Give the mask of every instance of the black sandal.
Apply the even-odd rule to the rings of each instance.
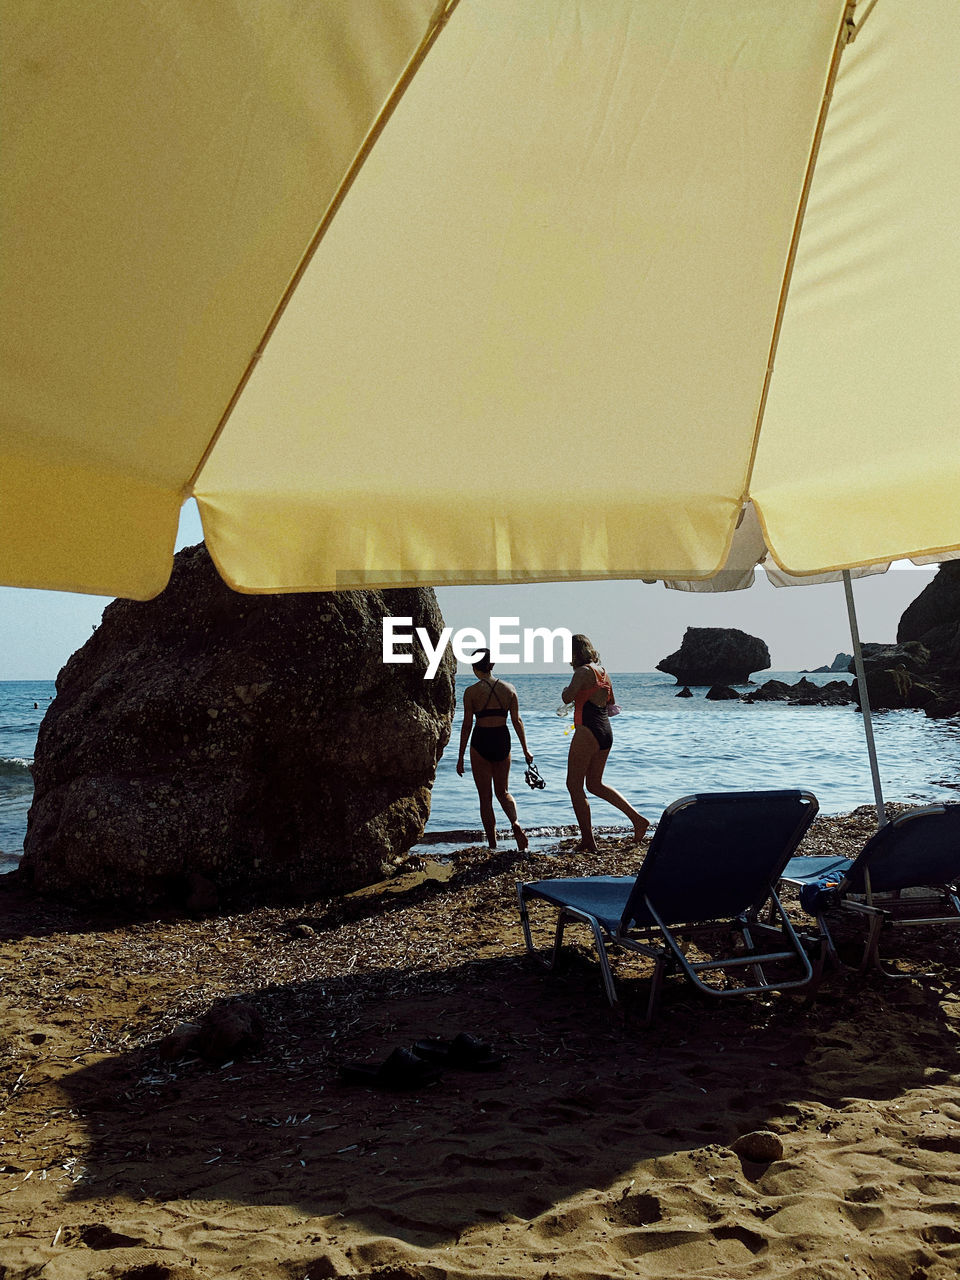
[[[504,1057],[496,1052],[492,1046],[467,1033],[461,1033],[452,1039],[430,1038],[419,1041],[413,1045],[413,1053],[430,1062],[457,1069],[475,1071],[484,1071],[498,1068],[504,1063]]]
[[[396,1091],[418,1089],[435,1083],[441,1073],[438,1068],[406,1048],[397,1048],[380,1064],[345,1063],[340,1067],[340,1075],[345,1082],[360,1084],[373,1088]]]

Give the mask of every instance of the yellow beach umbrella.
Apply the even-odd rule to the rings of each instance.
[[[3,7],[0,385],[0,582],[147,598],[167,581],[181,502],[196,497],[209,549],[226,580],[242,591],[295,591],[369,585],[645,577],[703,579],[723,567],[744,502],[752,500],[770,556],[789,573],[805,574],[960,548],[960,76],[957,0],[674,0],[324,0],[175,0],[148,7],[130,0],[24,0]]]

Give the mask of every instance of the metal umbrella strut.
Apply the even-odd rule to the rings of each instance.
[[[698,581],[664,580],[669,589],[693,592],[727,592],[748,589],[753,585],[756,569],[762,567],[772,585],[779,587],[799,587],[839,580],[843,582],[864,731],[875,802],[878,826],[883,826],[886,822],[871,711],[852,585],[853,573],[847,569],[837,573],[801,576],[789,574],[779,568],[770,558],[756,511],[752,503],[745,503],[741,512],[724,566],[709,579]],[[890,566],[878,565],[855,571],[856,576],[866,576],[884,571]]]
[[[849,570],[844,570],[842,575],[853,650],[855,669],[874,794],[878,827],[882,827],[888,821],[885,812],[874,736],[871,710],[864,667],[851,579]]]

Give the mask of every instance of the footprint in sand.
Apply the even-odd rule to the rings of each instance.
[[[868,1231],[878,1228],[885,1220],[887,1215],[884,1209],[878,1206],[869,1204],[842,1202],[840,1207],[843,1214],[859,1232]]]
[[[653,1225],[663,1220],[663,1209],[658,1196],[646,1193],[639,1193],[632,1195],[628,1195],[611,1208],[610,1221],[618,1225],[640,1227]]]

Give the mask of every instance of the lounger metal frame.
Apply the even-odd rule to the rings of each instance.
[[[849,887],[849,875],[859,859],[854,859],[836,890],[836,910],[850,912],[862,917],[866,927],[864,949],[859,966],[861,974],[874,967],[888,976],[898,976],[883,968],[879,952],[882,934],[895,928],[936,925],[960,927],[960,899],[957,882],[960,878],[960,871],[953,882],[934,884],[918,883],[891,890],[878,890],[873,887],[868,861],[861,869],[863,876],[863,892],[854,892]],[[895,832],[914,820],[960,808],[954,805],[935,804],[911,810],[897,816],[888,826]],[[830,958],[839,964],[837,951],[829,925],[830,909],[816,912],[817,925],[825,941]],[[903,891],[908,888],[927,888],[933,891],[925,896],[904,896]],[[782,883],[798,885],[804,882],[785,875]]]
[[[598,956],[605,995],[612,1008],[617,1006],[618,998],[606,947],[638,953],[655,961],[643,1024],[649,1025],[655,1015],[666,975],[679,970],[697,989],[711,996],[740,996],[775,990],[816,990],[822,971],[825,952],[822,940],[799,936],[777,894],[774,874],[756,905],[734,917],[667,925],[647,894],[640,898],[653,923],[645,926],[626,925],[626,908],[615,928],[594,914],[560,902],[535,890],[536,882],[518,882],[516,887],[526,951],[548,971],[556,969],[567,923],[584,923],[591,931]],[[746,949],[741,953],[693,961],[686,956],[678,936],[691,941],[726,928],[738,935]],[[528,905],[532,901],[544,901],[559,912],[550,956],[544,957],[535,946],[531,932]],[[740,971],[750,969],[753,982],[734,987],[719,987],[704,981],[702,976],[710,972]],[[787,861],[817,811],[817,800],[809,791],[796,793],[812,808],[792,844],[784,848],[783,863]],[[764,966],[791,963],[799,965],[800,975],[794,978],[768,978]],[[693,795],[674,801],[664,812],[664,819],[697,802],[711,797]],[[625,904],[639,877],[623,877]],[[762,950],[759,944],[775,940],[774,950]],[[765,908],[769,913],[766,921],[759,918]],[[814,952],[815,960],[811,963],[808,948]]]

